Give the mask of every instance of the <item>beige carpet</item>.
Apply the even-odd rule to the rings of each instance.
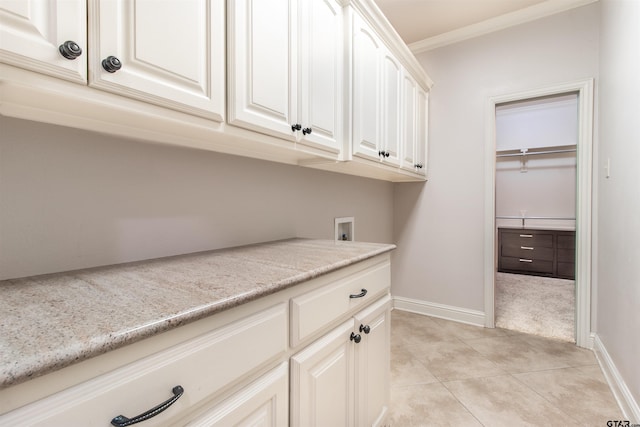
[[[497,273],[496,280],[495,302],[496,326],[501,328],[523,332],[566,341],[575,342],[574,334],[575,314],[575,282],[570,280],[503,273]]]

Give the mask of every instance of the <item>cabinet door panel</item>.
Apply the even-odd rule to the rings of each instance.
[[[348,340],[354,324],[351,320],[338,327],[291,359],[291,425],[298,426],[353,426],[353,377],[353,355],[355,342]]]
[[[356,330],[359,331],[360,325],[367,326],[371,329],[368,334],[360,332],[362,339],[357,348],[356,355],[356,385],[357,395],[356,399],[359,409],[356,415],[356,425],[378,426],[382,424],[388,412],[390,397],[390,380],[389,376],[390,368],[390,326],[389,307],[390,297],[386,296],[363,311],[356,315]]]
[[[381,90],[380,85],[380,72],[381,42],[370,27],[358,16],[354,14],[353,37],[353,76],[352,80],[353,86],[353,154],[374,159],[379,159],[378,151],[382,148],[379,110]]]
[[[224,6],[222,0],[169,0],[160,2],[149,0],[126,1],[122,0],[100,0],[90,3],[90,72],[89,84],[95,87],[160,105],[223,121],[224,101]],[[106,71],[102,66],[102,61],[109,56],[116,56],[122,64],[121,69],[112,73]]]
[[[415,158],[416,138],[416,83],[410,75],[405,74],[403,77],[403,104],[402,116],[403,120],[402,125],[402,160],[401,164],[404,169],[414,171],[416,162]]]
[[[36,0],[16,1],[0,0],[0,61],[26,69],[85,84],[87,80],[86,11],[86,0],[56,0],[40,1]],[[57,48],[67,40],[75,41],[82,50],[82,55],[73,60],[65,59]]]
[[[189,427],[205,427],[246,426],[285,427],[289,425],[288,420],[288,362],[283,362],[280,366],[269,372],[212,408],[186,425]]]
[[[384,161],[398,166],[400,162],[400,143],[401,139],[400,126],[400,117],[401,83],[402,69],[399,63],[390,52],[386,52],[383,57],[383,92],[382,103],[383,149],[389,154]]]
[[[295,52],[296,46],[296,35],[292,20],[295,15],[295,3],[288,0],[272,0],[268,1],[250,0],[230,1],[230,33],[229,96],[230,102],[229,115],[231,124],[267,132],[295,139],[290,126],[296,122],[296,78],[294,65],[297,59]]]
[[[423,166],[416,171],[422,175],[426,175],[427,169],[428,122],[428,93],[418,86],[416,96],[416,135],[415,162]]]
[[[302,126],[312,128],[312,133],[303,137],[302,142],[317,145],[321,148],[329,148],[336,152],[340,150],[342,142],[342,120],[343,78],[342,7],[334,0],[302,0],[301,5],[301,16],[299,29],[301,42],[300,53],[301,82],[300,87],[301,96],[300,102]]]

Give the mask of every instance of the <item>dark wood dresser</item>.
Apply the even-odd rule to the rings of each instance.
[[[516,228],[498,228],[498,271],[502,272],[542,276],[569,279],[575,279],[575,231]]]

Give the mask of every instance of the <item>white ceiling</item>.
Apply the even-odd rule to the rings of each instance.
[[[410,48],[416,53],[498,30],[591,3],[598,0],[375,0],[375,2]]]

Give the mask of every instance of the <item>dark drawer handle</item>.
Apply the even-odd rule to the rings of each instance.
[[[139,415],[132,418],[129,418],[123,415],[117,416],[111,420],[111,425],[118,427],[124,427],[147,420],[159,414],[170,407],[174,403],[183,395],[184,391],[183,386],[177,385],[171,390],[174,396],[155,407]]]
[[[352,294],[348,297],[351,298],[360,298],[364,297],[367,293],[367,290],[363,288],[362,290],[361,288],[361,293],[357,294]]]

